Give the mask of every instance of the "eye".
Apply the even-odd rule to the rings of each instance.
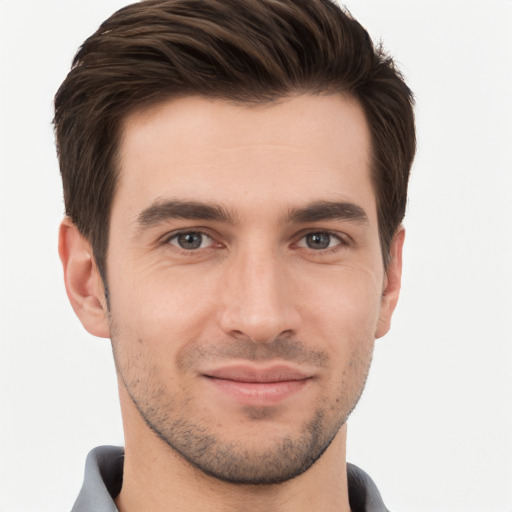
[[[210,247],[213,242],[212,238],[205,234],[201,232],[182,232],[174,235],[168,239],[168,243],[178,247],[185,250],[191,251],[203,248]]]
[[[331,233],[327,232],[313,232],[306,235],[298,242],[297,247],[306,247],[310,249],[317,250],[322,250],[332,248],[336,246],[341,245],[343,242],[340,237]]]

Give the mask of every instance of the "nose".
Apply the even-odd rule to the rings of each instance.
[[[232,337],[248,339],[256,343],[269,343],[281,336],[288,336],[295,333],[298,329],[300,317],[294,302],[293,285],[293,277],[280,257],[271,250],[265,250],[260,247],[256,250],[247,250],[234,255],[226,268],[222,285],[220,319],[221,329]]]

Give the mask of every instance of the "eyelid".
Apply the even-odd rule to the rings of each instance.
[[[294,237],[296,241],[291,245],[300,248],[308,249],[317,253],[321,253],[327,251],[350,245],[354,242],[351,236],[343,232],[335,231],[327,229],[311,228],[302,230]],[[210,242],[207,247],[201,249],[208,249],[215,245],[220,247],[225,245],[217,240],[218,237],[211,233],[211,229],[201,226],[196,227],[189,227],[177,229],[162,236],[158,241],[158,245],[172,245],[176,248],[188,252],[194,252],[182,248],[175,244],[170,243],[180,235],[188,233],[197,233],[208,238]],[[322,249],[312,249],[305,245],[299,245],[299,242],[303,241],[307,236],[315,233],[328,235],[338,241],[335,245]]]
[[[337,231],[334,231],[326,229],[308,229],[300,232],[297,236],[294,245],[301,248],[311,249],[319,253],[323,251],[333,250],[337,247],[344,246],[349,246],[353,241],[351,237],[345,233],[341,233]],[[325,234],[338,240],[339,243],[334,246],[328,247],[324,249],[317,249],[315,250],[310,248],[305,245],[297,245],[310,234]]]
[[[192,251],[196,251],[200,249],[206,249],[210,247],[214,242],[213,238],[207,234],[203,232],[197,231],[185,231],[180,233],[176,233],[168,238],[167,244],[175,245],[178,249],[183,250],[188,250],[183,247],[176,243],[176,244],[172,243],[176,240],[176,242],[181,235],[194,234],[202,236],[201,242],[201,246],[195,249],[191,249]],[[203,242],[207,244],[206,246],[203,246]]]
[[[214,237],[210,234],[210,230],[204,227],[199,226],[197,227],[190,227],[180,228],[170,231],[166,232],[166,233],[159,237],[159,242],[166,243],[173,238],[179,236],[180,234],[193,233],[198,233],[213,239]]]
[[[338,252],[348,248],[353,244],[353,239],[345,233],[341,233],[338,231],[332,231],[328,229],[309,229],[303,231],[297,235],[296,242],[292,245],[292,249],[296,249],[302,251],[307,251],[307,253],[320,258],[324,256],[337,254]],[[306,237],[315,233],[328,235],[331,239],[334,238],[336,243],[327,247],[319,249],[308,247],[305,241]],[[331,244],[332,240],[329,243]]]
[[[189,233],[196,233],[208,238],[210,242],[207,247],[203,247],[200,249],[208,249],[216,244],[220,246],[221,244],[217,242],[215,236],[211,234],[211,230],[207,228],[199,226],[201,227],[189,227],[177,229],[173,231],[167,233],[160,237],[157,243],[164,246],[167,245],[171,245],[175,248],[182,251],[189,252],[195,252],[193,251],[184,249],[178,245],[171,243],[171,241],[181,235]],[[198,251],[199,249],[194,250]]]

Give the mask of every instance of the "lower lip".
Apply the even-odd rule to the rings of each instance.
[[[308,381],[308,379],[273,382],[245,382],[209,377],[208,380],[216,386],[220,391],[244,404],[251,405],[258,405],[263,406],[276,404],[302,390]]]

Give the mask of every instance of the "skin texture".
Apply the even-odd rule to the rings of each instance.
[[[345,423],[362,392],[371,361],[374,340],[387,332],[400,289],[402,228],[396,234],[391,247],[391,265],[384,271],[379,243],[375,197],[370,177],[370,140],[364,114],[356,101],[340,95],[324,96],[301,95],[256,107],[194,97],[177,99],[134,113],[126,119],[120,155],[120,178],[113,204],[107,265],[109,308],[88,243],[67,218],[63,223],[59,240],[68,293],[74,308],[86,328],[96,336],[111,337],[118,376],[126,440],[124,487],[116,502],[121,511],[163,510],[172,503],[174,510],[270,510],[349,510],[345,474]]]

